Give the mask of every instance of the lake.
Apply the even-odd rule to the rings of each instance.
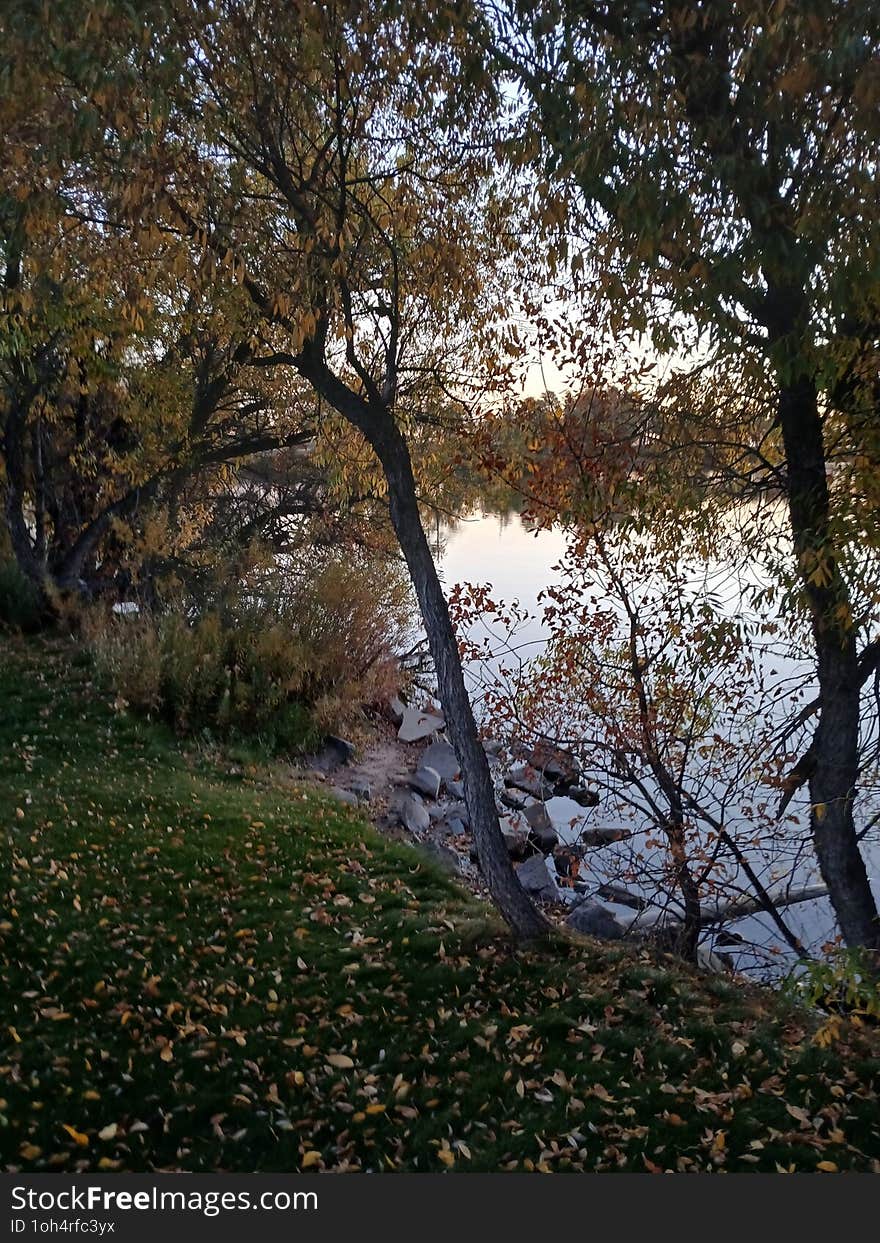
[[[486,645],[483,657],[469,662],[465,671],[478,715],[483,691],[497,677],[500,665],[527,661],[543,652],[548,636],[538,597],[545,587],[560,580],[559,564],[569,547],[566,535],[560,530],[534,532],[516,515],[478,514],[435,533],[435,553],[446,589],[457,583],[491,584],[495,600],[517,600],[530,617],[516,631],[514,658],[497,624],[484,617],[467,636]],[[646,826],[646,817],[624,797],[605,791],[599,807],[585,811],[567,799],[553,799],[548,805],[562,841],[574,841],[585,827],[612,823],[631,830],[631,839],[589,852],[582,874],[591,886],[617,882],[652,903],[659,902],[660,889],[650,876],[661,868],[665,849],[651,844],[656,830]],[[796,889],[821,882],[808,837],[808,796],[803,791],[791,801],[786,821],[769,829],[764,821],[757,841],[755,823],[737,806],[731,806],[727,786],[701,774],[701,797],[718,804],[727,830],[740,842],[749,861],[769,889],[787,884]],[[711,934],[706,941],[732,956],[738,968],[771,979],[788,972],[795,957],[768,916],[763,913],[734,921],[725,927],[742,939],[737,945],[719,943]],[[783,915],[792,932],[814,953],[835,937],[833,914],[826,897],[787,907]],[[779,684],[786,679],[806,679],[804,690],[810,696],[809,664],[777,651],[767,651],[762,675]],[[705,581],[722,597],[722,607],[732,614],[741,606],[743,582],[718,565],[704,566]],[[730,857],[720,865],[726,893],[752,892],[737,863]],[[865,840],[863,848],[876,897],[880,900],[880,842]],[[751,585],[765,581],[765,568],[756,564],[745,573]],[[740,802],[751,801],[756,786],[740,779]],[[879,800],[873,787],[863,797],[862,809]],[[633,912],[607,903],[618,914],[631,920]]]

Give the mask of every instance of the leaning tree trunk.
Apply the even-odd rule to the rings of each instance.
[[[367,433],[387,479],[391,520],[415,589],[436,670],[439,692],[461,769],[473,837],[482,872],[494,902],[517,938],[530,941],[546,935],[549,926],[523,890],[513,870],[499,824],[493,785],[487,759],[478,734],[466,686],[457,643],[442,588],[421,521],[409,451],[405,439],[389,416],[382,427]]]
[[[880,921],[859,844],[853,816],[853,805],[859,773],[860,682],[855,630],[851,618],[849,593],[832,539],[823,432],[815,384],[808,378],[801,378],[779,390],[779,416],[786,459],[789,514],[802,588],[809,607],[816,654],[820,701],[818,724],[811,747],[810,798],[811,829],[818,861],[846,945],[880,949]]]

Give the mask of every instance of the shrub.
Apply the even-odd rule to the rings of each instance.
[[[195,611],[192,601],[182,600],[166,612],[119,618],[103,614],[93,617],[88,629],[97,664],[122,699],[135,710],[162,715],[181,733],[204,731],[227,740],[256,740],[274,753],[294,754],[315,746],[323,732],[349,724],[362,708],[393,687],[396,675],[395,655],[409,631],[411,606],[408,586],[397,565],[373,561],[364,553],[348,556],[311,553],[307,565],[301,562],[284,573],[272,571],[232,587]]]
[[[840,948],[832,952],[827,959],[801,963],[799,973],[789,978],[785,988],[790,994],[832,1015],[842,1016],[858,1022],[880,1023],[880,982],[876,963],[871,960],[868,951],[860,948]]]

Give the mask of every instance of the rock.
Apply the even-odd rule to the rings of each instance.
[[[439,794],[441,782],[440,774],[434,768],[423,765],[408,777],[408,782],[411,787],[427,797],[436,800]]]
[[[459,800],[463,800],[465,795],[464,786],[463,782],[459,780],[447,780],[445,784],[447,792],[452,798]]]
[[[573,880],[576,886],[580,866],[585,854],[584,848],[577,846],[560,846],[553,850],[554,863],[559,876]]]
[[[521,815],[517,814],[513,816],[505,816],[500,819],[500,826],[509,855],[515,859],[523,859],[529,856],[531,852],[531,848],[529,840],[530,827]]]
[[[546,779],[554,783],[569,786],[576,783],[580,773],[580,763],[571,752],[554,746],[548,742],[540,741],[528,756],[528,763],[544,775]]]
[[[732,968],[732,960],[729,955],[717,953],[708,946],[699,945],[696,952],[696,959],[697,967],[720,974],[728,973]]]
[[[620,885],[608,883],[603,885],[597,890],[599,897],[640,912],[648,908],[647,900]]]
[[[372,798],[372,790],[369,782],[361,778],[354,778],[349,781],[348,788],[356,795],[359,801],[364,802],[370,802]]]
[[[544,855],[549,854],[558,845],[558,838],[555,828],[543,803],[536,803],[525,808],[524,815],[530,826],[530,839],[535,847]]]
[[[387,702],[387,710],[389,718],[394,724],[399,726],[402,722],[405,714],[407,710],[407,706],[398,695],[392,695]]]
[[[335,786],[329,788],[328,793],[337,800],[345,804],[356,807],[359,803],[358,796],[352,791]]]
[[[594,807],[599,805],[600,799],[598,793],[585,787],[579,786],[571,786],[565,788],[564,792],[565,796],[571,799],[579,805],[583,807]]]
[[[305,761],[305,766],[312,771],[325,776],[332,775],[339,768],[350,763],[356,752],[353,744],[335,736],[327,736],[322,750]]]
[[[594,848],[604,846],[614,842],[625,840],[632,836],[632,830],[624,827],[598,827],[581,831],[580,841],[584,846]]]
[[[540,801],[553,796],[553,789],[544,779],[539,771],[527,763],[511,769],[505,778],[504,785],[518,789]]]
[[[467,830],[464,822],[459,817],[448,817],[443,823],[445,824],[447,831],[450,836],[462,836],[466,834]]]
[[[483,749],[487,756],[493,757],[497,757],[503,749],[503,742],[496,739],[487,739],[482,742]]]
[[[435,732],[445,727],[445,719],[441,716],[429,712],[425,712],[408,706],[404,711],[398,733],[398,739],[403,742],[416,742],[428,738]]]
[[[457,801],[447,805],[445,809],[445,815],[447,819],[458,819],[468,828],[470,820],[466,804],[462,801]]]
[[[507,790],[499,791],[498,798],[499,802],[506,807],[515,811],[523,811],[526,806],[525,799],[511,794]]]
[[[516,873],[521,885],[527,892],[545,900],[555,900],[557,896],[557,887],[544,858],[539,855],[533,855],[519,866]]]
[[[345,765],[350,764],[354,757],[356,752],[355,746],[349,741],[337,736],[328,735],[325,740],[325,745],[338,753],[341,764]]]
[[[430,825],[430,818],[427,810],[418,794],[407,791],[399,791],[392,800],[390,808],[399,821],[411,833],[420,834],[426,832]]]
[[[451,874],[458,875],[460,871],[459,857],[456,852],[441,844],[431,841],[427,841],[419,844],[417,849],[443,870]]]
[[[449,743],[443,740],[438,740],[426,748],[420,760],[420,766],[428,767],[436,771],[443,782],[456,781],[460,775],[460,766],[455,751]]]
[[[579,933],[607,940],[615,940],[623,937],[625,930],[610,911],[599,903],[591,899],[587,899],[573,908],[566,919],[566,923]]]

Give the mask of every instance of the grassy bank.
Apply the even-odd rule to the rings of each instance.
[[[185,751],[170,734],[121,712],[93,685],[88,664],[67,643],[0,643],[0,819],[4,852],[0,933],[0,1169],[57,1170],[666,1170],[878,1169],[880,1056],[876,1037],[849,1029],[828,1048],[814,1040],[817,1021],[772,994],[690,971],[642,952],[593,944],[515,953],[492,917],[411,850],[384,841],[349,810],[273,781],[271,776]]]

